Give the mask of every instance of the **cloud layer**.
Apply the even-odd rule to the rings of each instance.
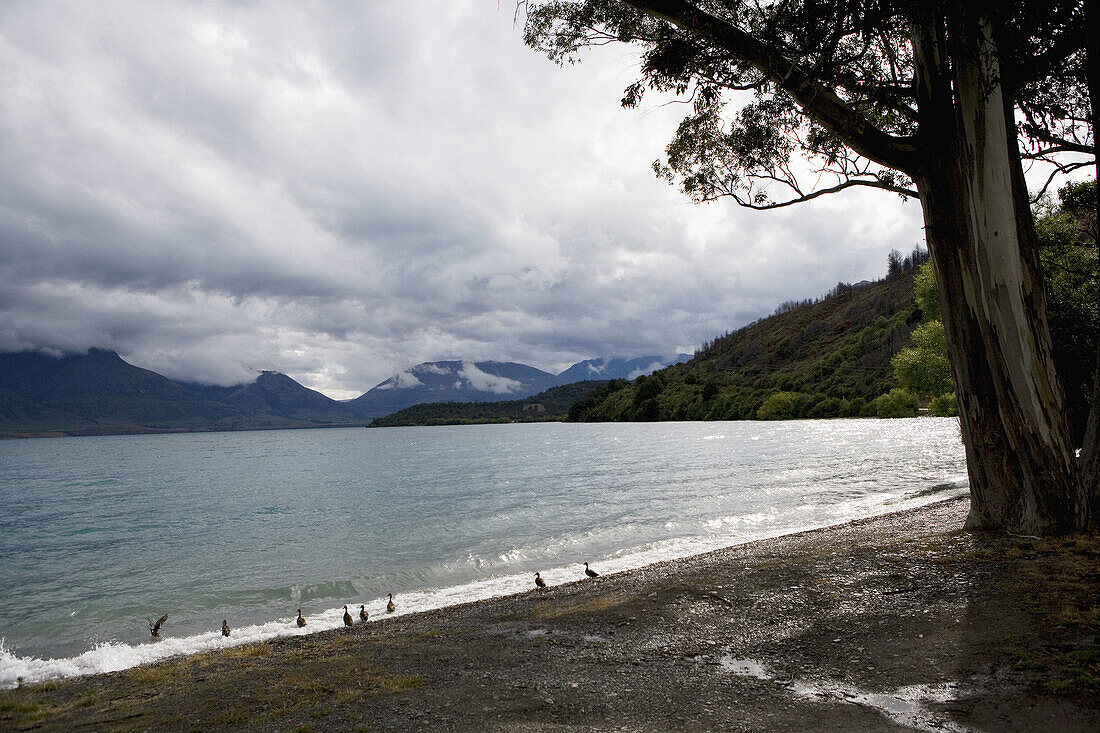
[[[882,193],[853,194],[775,213],[752,213],[723,203],[694,207],[649,171],[678,121],[676,105],[624,112],[617,104],[637,62],[625,47],[602,48],[576,67],[558,68],[523,46],[511,3],[433,2],[30,2],[0,4],[0,350],[113,348],[133,363],[179,378],[232,384],[274,368],[334,397],[352,397],[419,361],[448,359],[521,361],[553,372],[590,357],[679,352],[770,312],[780,301],[818,295],[837,283],[881,276],[890,248],[909,249],[921,239],[919,209]]]

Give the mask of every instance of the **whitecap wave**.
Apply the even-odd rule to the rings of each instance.
[[[877,493],[826,506],[805,504],[783,514],[762,512],[715,518],[705,523],[712,526],[699,535],[665,539],[611,553],[591,563],[603,574],[635,569],[663,561],[675,560],[734,545],[800,532],[933,503],[968,493],[965,480],[936,486],[934,491],[924,490]],[[308,626],[298,629],[292,617],[234,629],[229,639],[214,631],[183,637],[169,637],[138,644],[106,642],[72,658],[48,659],[19,656],[0,639],[0,689],[52,679],[117,671],[182,655],[227,648],[289,636],[299,636],[342,627],[343,606],[308,615]],[[384,596],[366,604],[373,624],[380,619],[519,593],[533,589],[533,571],[526,570],[452,586],[411,591],[396,596],[397,612],[386,614]],[[551,586],[582,579],[580,565],[573,563],[540,571],[543,579]]]

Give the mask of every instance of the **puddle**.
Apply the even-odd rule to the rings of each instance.
[[[740,676],[779,683],[797,696],[808,699],[829,700],[866,707],[876,710],[897,724],[916,730],[935,732],[969,733],[970,729],[958,724],[929,708],[932,704],[949,702],[955,699],[956,688],[953,683],[908,686],[888,693],[874,693],[846,685],[795,679],[789,680],[779,680],[762,664],[754,660],[726,655],[718,661],[724,671]]]
[[[761,680],[771,681],[774,679],[759,662],[749,659],[734,658],[726,655],[719,660],[720,665],[724,670],[740,676],[750,677]]]

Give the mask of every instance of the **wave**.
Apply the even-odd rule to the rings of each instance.
[[[694,535],[661,539],[637,546],[615,550],[591,561],[604,574],[640,568],[659,562],[680,559],[719,549],[929,504],[953,496],[964,496],[968,488],[965,479],[915,490],[877,493],[829,505],[803,505],[784,512],[758,512],[711,518],[694,527],[677,527],[703,533]],[[298,629],[292,616],[234,629],[228,639],[215,630],[183,637],[168,637],[135,644],[104,642],[74,657],[46,659],[17,655],[0,637],[0,689],[52,679],[117,671],[178,656],[221,649],[283,637],[304,635],[342,627],[343,605],[308,615],[308,626]],[[398,607],[395,614],[385,614],[385,597],[376,598],[366,604],[372,620],[435,609],[523,592],[533,588],[531,564],[543,553],[526,548],[515,548],[499,556],[503,565],[514,563],[524,566],[507,568],[503,574],[448,586],[409,591],[396,596]],[[307,586],[290,586],[269,591],[272,595],[304,599],[344,598],[357,596],[356,586],[350,581],[333,581]],[[577,564],[572,562],[539,571],[548,584],[555,585],[583,578]],[[558,551],[579,541],[576,537],[560,537],[553,543]],[[476,563],[474,555],[459,563],[465,565]]]

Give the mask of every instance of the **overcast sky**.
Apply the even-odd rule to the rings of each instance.
[[[774,212],[749,212],[726,202],[695,206],[651,172],[684,109],[650,100],[641,110],[623,110],[617,101],[636,73],[636,57],[622,45],[600,49],[576,66],[560,68],[524,46],[511,0],[435,0],[319,2],[156,0],[65,2],[5,0],[0,5],[0,350],[113,348],[130,362],[175,378],[227,384],[251,380],[262,369],[276,369],[335,398],[351,398],[418,361],[452,359],[517,361],[555,372],[585,358],[690,352],[701,342],[770,313],[781,301],[817,296],[839,282],[882,277],[890,248],[908,251],[922,240],[919,206],[883,192],[856,192]]]

